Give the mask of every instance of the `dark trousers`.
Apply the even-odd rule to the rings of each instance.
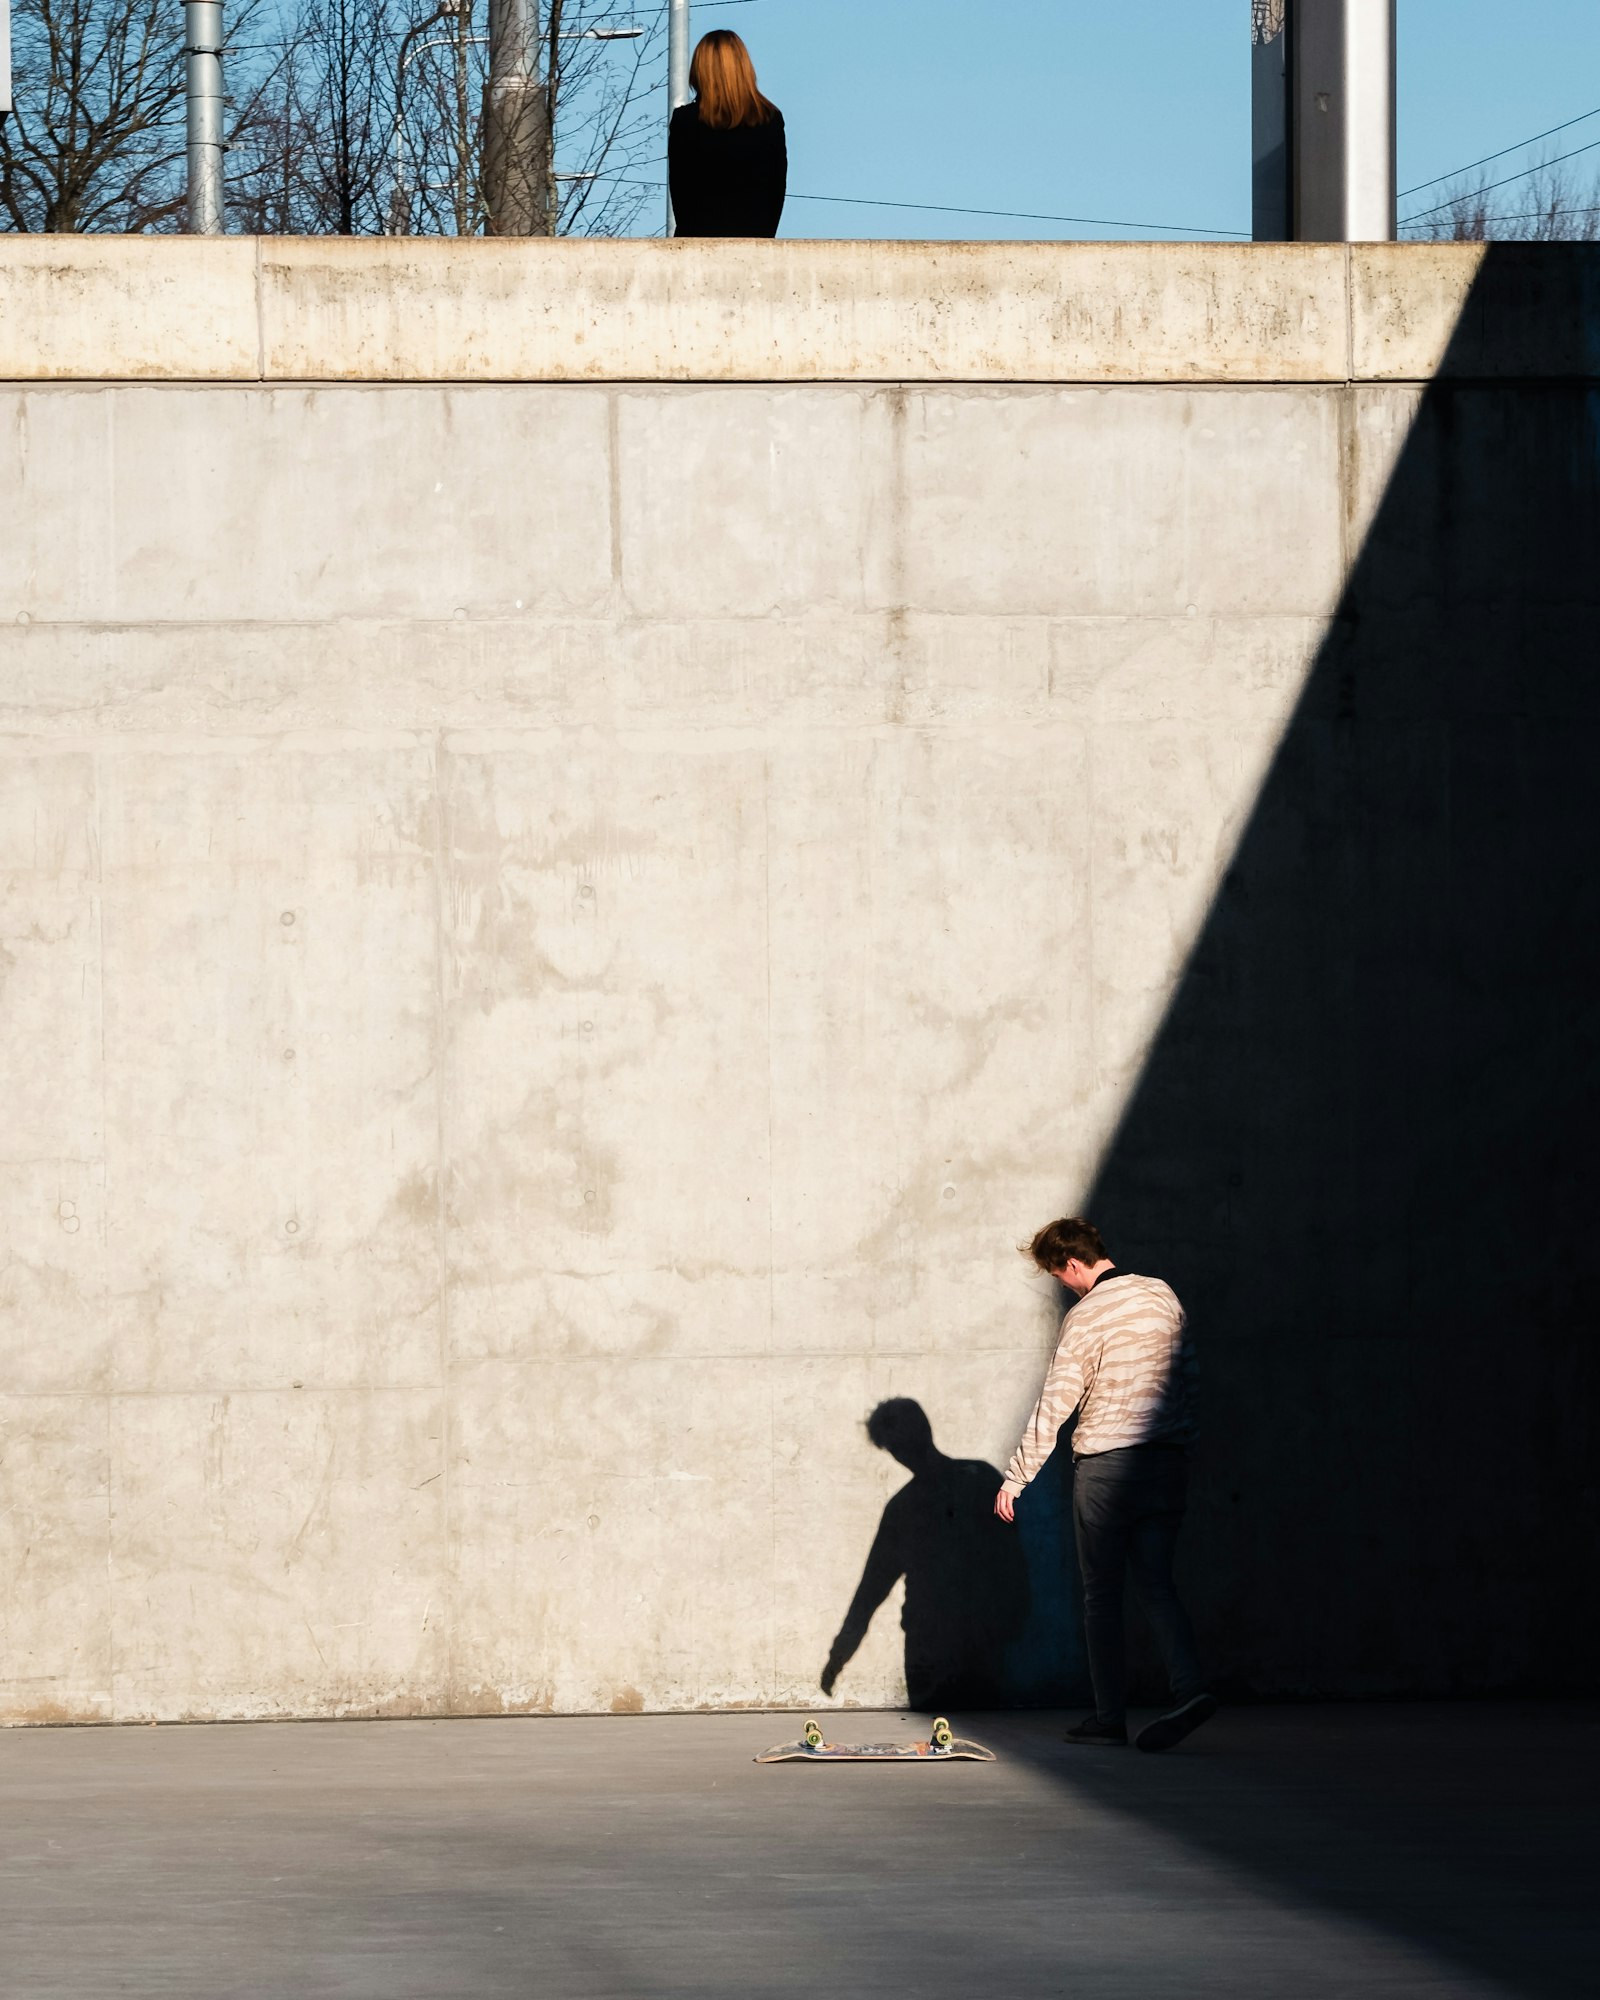
[[[1191,1625],[1176,1593],[1171,1571],[1187,1496],[1187,1454],[1183,1449],[1159,1445],[1140,1445],[1079,1458],[1074,1467],[1073,1514],[1083,1589],[1086,1642],[1098,1716],[1107,1723],[1122,1724],[1125,1714],[1124,1578],[1128,1575],[1161,1648],[1174,1700],[1183,1702],[1204,1689]]]

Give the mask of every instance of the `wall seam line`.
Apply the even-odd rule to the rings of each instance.
[[[107,1357],[110,1362],[110,1379],[105,1398],[106,1559],[105,1565],[107,1721],[118,1720],[115,1561],[116,1484],[115,1479],[115,1398],[118,1376],[110,1339],[109,1239],[111,1198],[106,1053],[105,927],[104,922],[105,880],[101,759],[97,751],[90,758],[93,805],[98,1037],[100,1089],[99,1151],[104,1168],[98,1218],[103,1258],[101,1304],[102,1329],[107,1335]]]
[[[435,731],[433,760],[434,824],[435,1030],[434,1060],[436,1189],[435,1224],[437,1278],[441,1581],[445,1630],[443,1712],[456,1712],[455,1633],[456,1596],[453,1521],[452,1435],[447,1184],[447,1143],[446,1068],[448,1038],[446,946],[447,868],[446,748],[444,730]]]
[[[1353,314],[1353,246],[1347,243],[1344,247],[1345,362],[1345,374],[1347,383],[1354,383],[1355,369]]]
[[[265,342],[262,263],[262,237],[258,232],[254,238],[254,295],[256,330],[256,378],[258,382],[265,382]]]
[[[770,754],[763,758],[764,938],[767,1060],[766,1064],[768,1336],[767,1340],[768,1474],[770,1543],[769,1652],[769,1700],[776,1700],[778,1676],[777,1597],[779,1568],[776,1445],[775,1371],[772,1364],[776,1334],[774,1213],[775,1197],[774,1118],[774,1072],[772,939],[771,812],[772,760]]]

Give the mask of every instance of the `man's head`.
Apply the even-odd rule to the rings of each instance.
[[[1036,1265],[1081,1297],[1085,1295],[1103,1271],[1113,1267],[1113,1261],[1097,1228],[1083,1218],[1062,1218],[1048,1224],[1038,1232],[1027,1249]]]

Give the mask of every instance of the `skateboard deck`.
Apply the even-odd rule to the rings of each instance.
[[[929,1739],[907,1743],[874,1743],[848,1744],[827,1742],[815,1720],[808,1719],[804,1735],[799,1741],[778,1745],[753,1759],[763,1764],[784,1761],[898,1761],[946,1762],[959,1760],[994,1761],[994,1753],[977,1742],[955,1737],[946,1718],[937,1718]]]

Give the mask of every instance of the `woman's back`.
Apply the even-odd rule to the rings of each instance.
[[[783,115],[759,90],[753,65],[740,36],[720,29],[701,38],[689,69],[694,101],[673,111],[669,128],[669,185],[676,233],[681,236],[773,237],[776,233],[786,192],[787,159]]]
[[[718,129],[703,122],[698,105],[690,102],[673,113],[669,133],[669,182],[677,236],[772,237],[776,234],[784,202],[787,166],[785,132],[781,112],[763,123]]]

